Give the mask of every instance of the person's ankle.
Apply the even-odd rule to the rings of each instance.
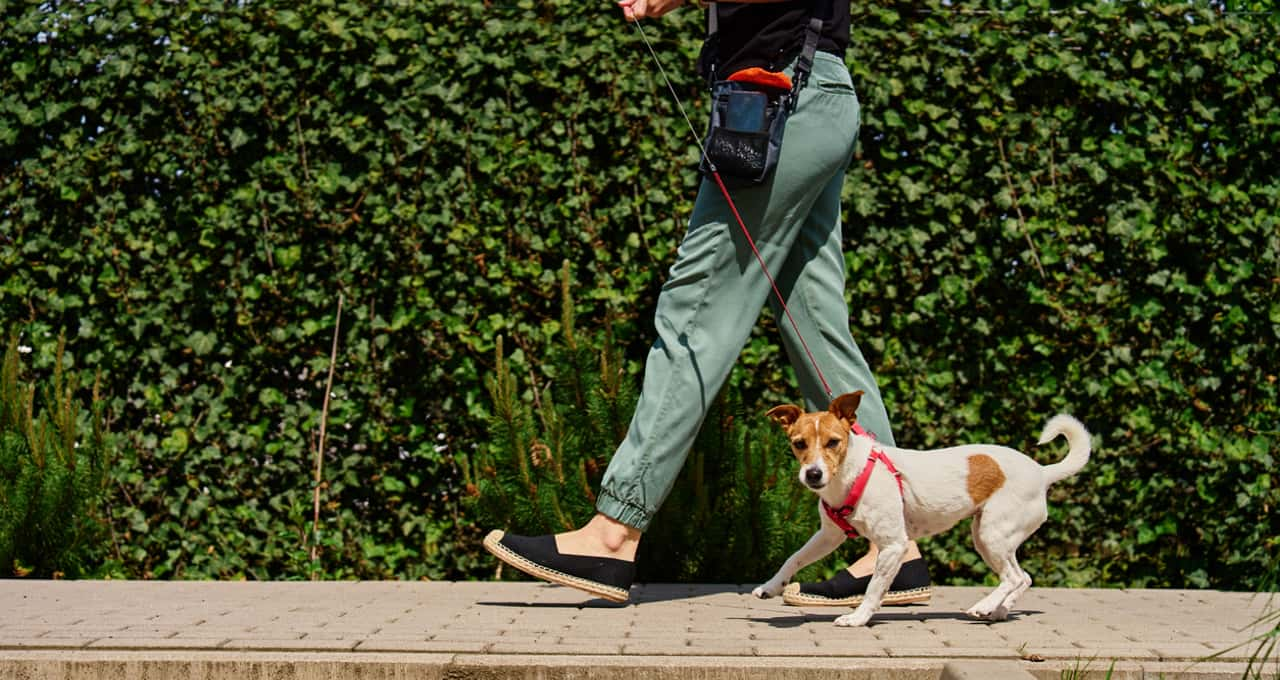
[[[638,530],[603,514],[596,514],[585,528],[595,536],[600,543],[602,547],[618,559],[634,561],[636,552],[641,534]]]
[[[587,523],[577,530],[557,535],[557,544],[560,550],[566,554],[591,555],[634,562],[641,532],[618,521],[598,513]]]
[[[878,549],[874,544],[870,544],[868,552],[857,560],[847,568],[850,574],[856,577],[861,577],[870,575],[874,569],[875,561],[878,555]],[[906,551],[903,558],[903,563],[923,557],[916,542],[913,540],[908,542]]]
[[[626,551],[629,547],[634,554],[634,544],[638,543],[640,532],[629,526],[602,514],[596,514],[584,528],[598,539],[603,547],[609,551],[614,553]]]

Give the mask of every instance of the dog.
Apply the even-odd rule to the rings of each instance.
[[[1038,442],[1042,445],[1064,434],[1070,447],[1067,456],[1058,463],[1043,466],[1014,449],[991,445],[968,445],[929,451],[910,450],[878,444],[870,435],[855,433],[856,411],[863,393],[858,391],[836,397],[826,412],[805,413],[799,406],[781,404],[767,413],[789,436],[791,449],[800,464],[799,481],[819,495],[820,528],[768,581],[751,591],[758,598],[777,597],[797,571],[829,554],[855,530],[880,548],[864,599],[853,612],[836,618],[836,626],[864,626],[871,620],[898,571],[909,540],[939,533],[972,516],[972,534],[977,551],[1000,580],[997,588],[965,612],[972,618],[990,621],[1004,620],[1020,595],[1030,587],[1033,579],[1017,565],[1016,550],[1047,518],[1046,492],[1050,485],[1078,473],[1088,461],[1091,452],[1090,435],[1080,422],[1067,414],[1055,416],[1046,425]],[[860,498],[850,498],[850,491],[860,479],[864,487]],[[885,458],[872,457],[877,449]]]

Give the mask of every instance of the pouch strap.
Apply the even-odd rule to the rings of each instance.
[[[805,86],[812,68],[818,42],[820,38],[823,26],[823,18],[816,16],[811,16],[805,29],[805,41],[800,56],[797,61],[793,76],[793,87],[789,104],[790,108],[793,112],[798,102],[800,92]]]
[[[719,45],[718,26],[718,4],[713,2],[706,5],[707,17],[707,36],[701,52],[702,70],[709,87],[714,85],[716,79],[717,61]]]
[[[801,53],[797,63],[796,71],[803,79],[807,77],[812,68],[814,58],[823,27],[823,19],[814,15],[809,20],[805,30],[805,39]]]

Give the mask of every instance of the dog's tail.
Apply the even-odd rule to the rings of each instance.
[[[1090,435],[1081,422],[1069,415],[1059,414],[1046,424],[1038,443],[1042,445],[1064,434],[1069,444],[1069,452],[1065,459],[1057,463],[1044,466],[1043,469],[1047,486],[1058,482],[1079,472],[1089,460],[1091,449]]]

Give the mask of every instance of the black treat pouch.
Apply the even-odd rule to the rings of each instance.
[[[719,173],[726,186],[739,187],[759,185],[767,179],[777,164],[786,120],[790,106],[792,92],[748,82],[723,80],[716,82],[712,89],[712,106],[709,129],[705,141],[705,150],[698,172],[709,178],[713,170]]]

